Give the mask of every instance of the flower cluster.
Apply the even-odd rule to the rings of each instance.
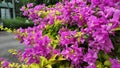
[[[34,27],[30,27],[26,29],[19,28],[21,29],[16,30],[15,35],[16,33],[16,38],[18,39],[27,46],[27,47],[22,54],[20,58],[21,58],[22,63],[23,61],[29,64],[35,63],[38,64],[42,64],[42,62],[40,59],[41,56],[45,57],[48,61],[53,55],[57,55],[57,57],[61,57],[62,54],[63,58],[67,61],[68,65],[74,68],[96,68],[97,66],[97,62],[101,57],[98,56],[102,50],[105,54],[113,53],[111,51],[115,49],[112,42],[109,36],[114,34],[114,29],[118,28],[120,25],[120,1],[118,0],[69,0],[62,0],[64,1],[58,3],[55,5],[51,7],[47,7],[44,5],[39,5],[35,6],[31,3],[26,6],[24,6],[19,10],[23,11],[23,15],[28,17],[28,18],[34,22]],[[118,68],[114,66],[117,64],[120,68],[120,63],[115,60],[110,59],[112,68]],[[57,64],[57,60],[53,62]],[[60,25],[59,28],[55,26]]]
[[[111,68],[119,68],[120,67],[120,63],[119,63],[118,59],[110,59],[111,64],[112,64]]]

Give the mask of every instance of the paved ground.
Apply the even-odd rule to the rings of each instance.
[[[20,42],[15,39],[13,34],[12,33],[8,33],[4,31],[0,31],[0,57],[6,58],[10,61],[12,62],[15,61],[16,62],[17,61],[15,57],[14,57],[10,54],[8,52],[9,49],[22,49],[25,47],[21,46],[24,44],[18,43]]]

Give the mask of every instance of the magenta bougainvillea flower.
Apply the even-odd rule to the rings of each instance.
[[[39,64],[43,62],[40,59],[41,55],[42,56],[48,60],[52,57],[52,61],[56,59],[55,64],[59,64],[59,62],[57,63],[58,59],[61,60],[61,58],[58,58],[62,56],[62,61],[64,57],[64,60],[68,63],[69,67],[76,68],[103,68],[107,67],[116,68],[120,68],[120,63],[117,61],[120,59],[112,59],[112,58],[117,56],[111,54],[115,52],[114,51],[116,46],[113,43],[110,36],[111,36],[115,33],[114,29],[118,28],[120,25],[120,4],[118,4],[120,0],[64,0],[52,6],[39,5],[33,6],[32,2],[26,5],[28,6],[24,6],[20,9],[23,13],[23,15],[28,17],[28,19],[33,21],[34,23],[34,27],[29,27],[25,29],[19,28],[21,29],[16,30],[15,35],[16,33],[16,38],[20,40],[20,42],[25,44],[25,46],[27,46],[23,52],[20,52],[20,57],[22,62],[27,62],[25,63],[29,65],[34,63]],[[104,61],[109,59],[107,58],[99,56],[102,54],[106,54],[109,55],[111,65],[108,66],[104,64]],[[53,55],[55,58],[57,54],[57,58],[53,59]],[[99,59],[103,59],[102,61]]]
[[[77,68],[85,67],[88,68],[96,68],[96,63],[97,59],[99,59],[98,55],[100,51],[107,53],[108,53],[115,49],[114,48],[113,44],[110,38],[110,34],[114,33],[113,32],[112,30],[117,27],[120,23],[120,9],[116,7],[120,6],[117,3],[120,1],[106,0],[73,0],[67,1],[69,0],[65,0],[62,2],[58,3],[53,7],[47,7],[44,5],[38,5],[34,7],[32,3],[28,4],[27,7],[28,9],[26,10],[24,6],[23,8],[22,6],[21,11],[23,11],[23,15],[28,16],[37,26],[31,28],[25,29],[20,29],[17,33],[17,35],[18,39],[19,37],[25,45],[32,46],[33,48],[27,48],[23,54],[23,61],[25,58],[29,59],[27,63],[40,62],[37,58],[37,57],[42,56],[48,58],[48,55],[52,55],[50,52],[58,51],[59,55],[63,55],[67,60],[71,62],[71,64],[75,66]],[[55,45],[59,47],[57,48],[51,48],[54,50],[50,50],[51,47],[48,46],[51,44],[52,40],[51,38],[48,38],[52,35],[46,36],[45,36],[42,34],[45,29],[46,29],[48,25],[53,27],[53,29],[55,24],[56,26],[56,23],[59,23],[63,26],[56,32],[59,39],[59,43]],[[82,66],[82,65],[85,61],[88,65]],[[18,36],[21,34],[23,34],[24,35]],[[36,58],[33,58],[34,55]],[[25,36],[24,34],[25,32],[26,34]],[[18,34],[18,32],[19,32],[21,33]],[[54,34],[54,31],[53,33],[50,34]],[[51,31],[53,30],[48,30]],[[87,46],[86,44],[87,42]]]
[[[120,61],[119,63],[118,59],[111,59],[110,57],[110,61],[112,65],[111,68],[119,68],[120,66]]]

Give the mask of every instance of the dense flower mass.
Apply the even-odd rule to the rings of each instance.
[[[119,63],[118,59],[110,59],[111,64],[112,64],[111,68],[119,68],[120,67],[120,63]]]
[[[113,35],[116,28],[120,27],[120,0],[62,0],[64,1],[60,2],[55,5],[51,6],[39,5],[35,6],[34,7],[32,3],[27,4],[27,6],[24,6],[20,9],[23,13],[23,15],[28,17],[28,19],[33,21],[34,23],[34,27],[30,27],[26,29],[19,28],[21,29],[16,30],[15,35],[16,33],[16,38],[22,43],[24,43],[27,47],[21,54],[19,58],[21,62],[24,62],[29,65],[34,63],[38,64],[43,65],[42,68],[43,68],[49,65],[49,66],[53,67],[57,65],[58,64],[62,66],[65,66],[75,68],[106,68],[104,67],[120,68],[120,63],[117,61],[120,59],[113,59],[110,57],[115,57],[115,55],[110,54],[115,52],[112,51],[115,49],[111,40],[110,36]],[[101,62],[101,58],[100,54],[104,54],[108,55],[107,59],[105,58]],[[63,64],[59,64],[58,59],[61,62],[65,61],[68,65]],[[110,64],[106,64],[105,60],[107,60],[112,63]],[[51,61],[55,62],[50,64],[49,62],[53,62]],[[44,65],[42,64],[46,64],[46,66]],[[55,59],[52,58],[54,57]],[[111,58],[110,60],[108,59]]]

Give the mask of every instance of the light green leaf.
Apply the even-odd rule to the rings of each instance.
[[[40,68],[43,68],[45,64],[46,65],[48,63],[47,59],[45,57],[41,56],[40,59]]]
[[[49,64],[54,64],[57,56],[57,54],[53,55],[49,60]]]
[[[30,68],[40,68],[38,64],[34,63],[30,65]]]
[[[114,29],[112,30],[114,31],[116,31],[120,30],[120,26]]]
[[[67,59],[63,58],[62,54],[58,59],[60,61],[65,60]]]
[[[109,66],[111,65],[110,61],[106,60],[104,63],[104,65]]]
[[[47,65],[46,68],[52,68],[52,66],[51,65]]]
[[[97,68],[104,68],[102,63],[98,61],[97,62]]]

